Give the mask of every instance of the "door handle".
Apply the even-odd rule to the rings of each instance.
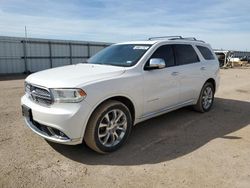
[[[171,74],[172,76],[176,76],[180,73],[178,72],[172,72]]]
[[[206,70],[206,67],[201,67],[200,70]]]

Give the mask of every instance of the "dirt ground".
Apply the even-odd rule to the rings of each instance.
[[[178,110],[142,123],[135,127],[129,140],[119,151],[108,155],[100,155],[92,151],[83,145],[73,146],[68,146],[50,143],[35,134],[25,126],[20,110],[20,98],[23,94],[23,79],[13,80],[0,80],[0,187],[103,187],[198,187],[226,187],[250,187],[250,69],[228,69],[221,71],[221,84],[216,96],[214,107],[209,113],[201,114],[186,108]]]

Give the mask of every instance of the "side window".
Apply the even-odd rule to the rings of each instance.
[[[204,58],[204,59],[209,60],[214,60],[215,59],[211,51],[209,51],[211,50],[206,47],[202,46],[196,46]]]
[[[195,51],[193,47],[191,45],[185,44],[178,44],[174,45],[174,47],[176,60],[176,64],[178,65],[182,65],[194,63],[199,62],[199,60],[198,56]]]
[[[160,58],[164,59],[165,63],[166,63],[166,67],[170,67],[175,65],[174,59],[174,55],[172,45],[163,45],[165,46],[160,46],[153,54],[150,58],[150,59],[153,58]]]

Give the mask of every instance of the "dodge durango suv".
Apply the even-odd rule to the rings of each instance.
[[[219,82],[219,63],[210,45],[194,38],[184,38],[180,36],[174,37],[155,37],[145,41],[137,41],[114,44],[102,50],[88,60],[88,62],[46,70],[32,74],[25,79],[25,95],[21,98],[22,111],[26,124],[33,132],[50,141],[63,144],[75,145],[84,142],[91,148],[100,153],[106,153],[114,151],[121,147],[127,139],[134,125],[153,117],[187,106],[193,106],[198,112],[208,112],[213,105],[214,95],[218,88]]]

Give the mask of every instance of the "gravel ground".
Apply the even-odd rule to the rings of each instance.
[[[250,69],[229,69],[221,71],[221,85],[216,97],[214,106],[209,113],[201,114],[193,111],[188,108],[181,109],[147,121],[135,127],[129,140],[119,151],[106,155],[100,155],[90,150],[84,145],[68,146],[50,143],[36,135],[25,126],[20,110],[20,98],[23,94],[23,79],[7,79],[0,81],[0,187],[103,187],[198,187],[226,187],[250,187],[250,85]]]

